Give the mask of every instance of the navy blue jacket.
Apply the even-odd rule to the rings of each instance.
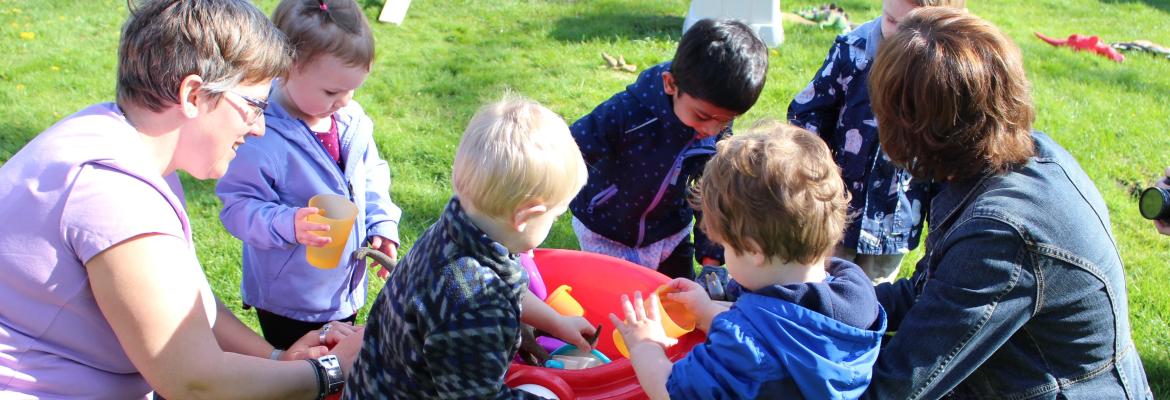
[[[720,314],[712,321],[707,342],[698,346],[673,366],[667,385],[671,398],[679,399],[740,399],[763,398],[851,399],[860,397],[870,383],[872,368],[878,357],[880,343],[886,326],[886,318],[868,278],[857,265],[841,259],[833,259],[829,268],[830,277],[823,282],[767,287],[754,292],[744,291],[729,311]]]
[[[670,63],[666,62],[644,70],[635,82],[572,124],[570,129],[589,168],[589,181],[571,203],[570,208],[575,217],[591,230],[605,237],[631,247],[639,247],[656,242],[682,230],[698,216],[686,201],[690,183],[700,176],[706,163],[714,153],[716,142],[730,135],[730,126],[718,135],[696,141],[697,131],[681,122],[674,112],[672,98],[664,92],[661,74],[669,71]],[[696,260],[707,258],[723,261],[722,248],[708,239],[700,230],[695,229]]]
[[[919,243],[923,219],[933,192],[938,192],[928,181],[914,180],[908,172],[895,166],[880,148],[876,119],[871,108],[868,86],[870,68],[882,38],[880,18],[864,24],[851,32],[837,37],[823,65],[806,88],[795,97],[788,108],[788,118],[792,124],[817,133],[828,145],[842,171],[842,176],[852,196],[850,208],[857,216],[846,230],[842,245],[861,254],[902,254],[914,249]]]

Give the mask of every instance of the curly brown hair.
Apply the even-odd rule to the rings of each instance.
[[[706,165],[703,175],[692,191],[691,205],[702,210],[701,228],[715,240],[738,254],[749,251],[785,262],[795,261],[809,264],[828,254],[841,239],[846,226],[849,197],[827,145],[815,134],[797,127],[767,120],[753,128],[749,133],[736,135],[719,143],[716,154]]]
[[[914,10],[901,21],[897,34],[885,40],[873,64],[869,84],[872,108],[878,122],[880,143],[890,160],[906,169],[916,177],[944,180],[965,178],[985,174],[999,174],[1026,162],[1034,153],[1031,132],[1034,115],[1030,90],[1018,47],[992,24],[963,10],[943,7],[925,7]]]

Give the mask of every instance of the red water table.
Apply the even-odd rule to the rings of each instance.
[[[638,383],[630,361],[619,354],[613,342],[612,335],[614,328],[607,317],[611,313],[622,317],[620,295],[640,291],[646,296],[671,279],[654,270],[609,256],[572,250],[537,249],[533,257],[547,288],[553,288],[565,284],[572,286],[572,294],[585,309],[585,317],[591,324],[604,326],[596,348],[610,358],[613,362],[597,367],[578,370],[553,369],[517,363],[511,365],[504,381],[510,388],[528,384],[545,387],[560,399],[642,399],[647,398]],[[680,359],[694,346],[705,341],[705,335],[697,330],[678,338],[678,344],[667,349],[666,354],[673,361]]]

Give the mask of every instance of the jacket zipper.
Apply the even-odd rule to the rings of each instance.
[[[323,155],[325,160],[330,161],[326,164],[332,165],[332,170],[338,173],[344,183],[347,197],[349,201],[356,204],[354,194],[352,183],[338,163],[333,161],[322,143],[317,139],[316,134],[303,120],[297,119],[304,127],[310,136],[311,141],[317,145],[316,147],[319,151],[319,155]],[[355,283],[351,273],[349,281],[347,293],[347,301],[354,310],[356,315],[357,309],[356,303],[354,300],[354,293],[357,283]],[[341,130],[338,126],[338,140],[339,154],[344,147],[341,144]],[[357,223],[356,219],[349,233],[353,234],[357,227]],[[361,240],[362,235],[356,235],[357,240]],[[359,272],[365,273],[364,269]],[[336,120],[332,123],[337,124]]]
[[[677,179],[681,172],[682,162],[691,146],[696,141],[693,137],[676,156],[670,172],[664,178],[654,198],[640,216],[638,227],[638,237],[634,247],[637,248],[642,246],[645,237],[646,223],[646,219],[650,213],[654,210],[661,201],[665,193],[669,186],[677,182]]]
[[[606,202],[618,193],[618,189],[616,184],[615,184],[600,192],[591,199],[588,206],[587,205],[586,213],[592,214],[594,211],[594,207],[599,206]]]

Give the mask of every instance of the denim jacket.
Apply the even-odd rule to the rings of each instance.
[[[701,175],[707,162],[715,152],[715,142],[731,135],[730,125],[717,135],[703,139],[695,139],[696,131],[681,122],[674,112],[673,101],[663,88],[662,73],[669,71],[670,63],[666,62],[644,70],[635,82],[572,124],[570,130],[589,168],[588,182],[569,205],[573,215],[589,229],[609,239],[635,248],[656,242],[681,231],[702,216],[686,202],[690,184]],[[696,261],[708,258],[723,261],[723,248],[707,238],[700,229],[694,229]]]
[[[878,298],[888,313],[890,331],[899,331],[881,351],[867,397],[886,399],[936,399],[949,393],[956,398],[1034,399],[1075,398],[1145,399],[1153,397],[1131,336],[1123,267],[1111,229],[1107,208],[1097,189],[1071,155],[1045,134],[1033,133],[1036,153],[1027,163],[1004,174],[953,182],[935,198],[929,218],[926,253],[911,278],[876,286]]]
[[[851,32],[837,37],[823,65],[808,86],[793,99],[788,110],[788,118],[792,124],[817,133],[828,145],[842,171],[842,176],[852,197],[850,208],[857,216],[846,230],[842,245],[861,254],[904,254],[918,246],[924,216],[934,189],[928,182],[912,179],[910,174],[889,161],[880,147],[876,121],[871,108],[868,86],[869,69],[882,39],[880,18],[864,24]]]

